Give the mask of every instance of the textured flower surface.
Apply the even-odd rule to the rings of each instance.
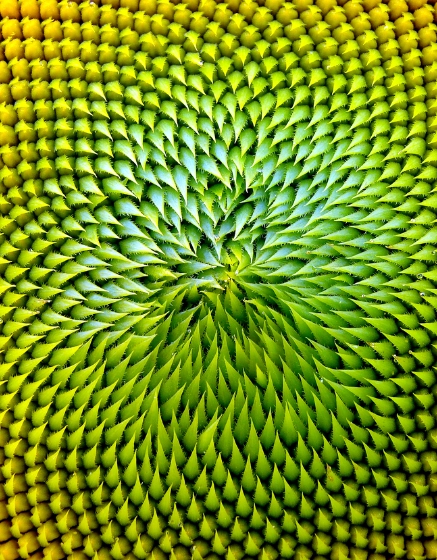
[[[139,0],[0,0],[0,560],[244,559],[421,560],[437,558],[437,193],[437,9],[425,0]]]

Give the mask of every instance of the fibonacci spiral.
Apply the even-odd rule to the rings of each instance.
[[[437,6],[428,0],[0,0],[0,559],[63,560],[277,560],[424,560],[437,559]]]

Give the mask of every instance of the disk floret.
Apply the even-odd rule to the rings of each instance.
[[[0,367],[1,481],[0,556],[5,558],[226,559],[325,558],[340,559],[435,558],[437,462],[435,347],[437,124],[437,22],[434,4],[421,0],[315,0],[226,0],[110,0],[10,0],[0,3]]]

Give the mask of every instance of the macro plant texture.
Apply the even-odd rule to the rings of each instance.
[[[425,0],[125,0],[0,0],[0,559],[67,560],[250,560],[294,559],[299,560],[424,560],[437,558],[437,7]]]

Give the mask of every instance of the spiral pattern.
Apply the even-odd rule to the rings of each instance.
[[[423,560],[437,558],[436,297],[437,263],[437,10],[427,0],[296,0],[292,3],[279,0],[0,0],[0,482],[0,560],[242,559]]]

